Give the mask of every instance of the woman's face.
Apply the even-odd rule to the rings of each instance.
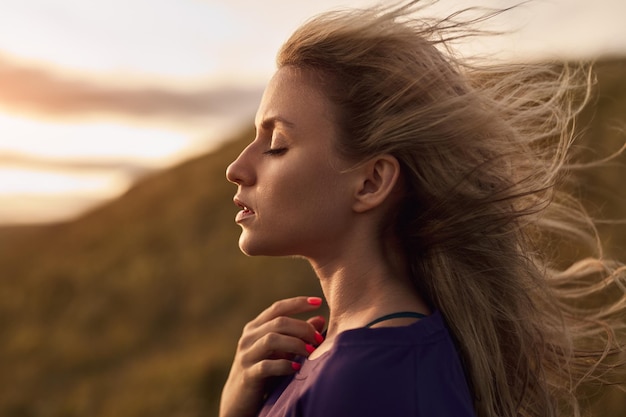
[[[243,229],[238,243],[243,252],[250,255],[297,255],[309,258],[319,257],[338,249],[347,228],[350,224],[353,176],[350,172],[341,172],[350,167],[349,163],[339,156],[334,146],[337,134],[333,116],[333,106],[315,86],[312,74],[285,66],[278,70],[267,86],[256,116],[256,137],[227,169],[227,179],[239,186],[234,201],[242,210],[237,213],[236,221]]]

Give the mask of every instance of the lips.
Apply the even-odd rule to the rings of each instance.
[[[233,200],[236,206],[238,206],[241,210],[236,214],[235,221],[236,222],[238,223],[250,217],[255,215],[255,213],[246,203],[242,201],[237,197],[236,196]]]

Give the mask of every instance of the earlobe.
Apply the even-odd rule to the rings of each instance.
[[[400,164],[394,156],[388,154],[384,154],[375,157],[366,162],[359,168],[360,172],[353,207],[354,211],[359,212],[365,212],[382,205],[393,191],[398,181],[400,174]]]

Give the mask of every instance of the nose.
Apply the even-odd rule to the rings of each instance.
[[[250,160],[249,150],[251,149],[249,144],[240,154],[226,169],[226,177],[229,182],[239,185],[251,185],[254,181],[254,174],[253,167]]]

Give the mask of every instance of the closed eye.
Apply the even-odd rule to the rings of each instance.
[[[264,154],[268,155],[272,155],[274,156],[283,154],[288,150],[286,147],[283,147],[279,148],[271,148],[265,151]]]

